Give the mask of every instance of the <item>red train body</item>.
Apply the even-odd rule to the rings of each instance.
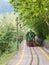
[[[35,42],[31,44],[30,42],[26,42],[26,45],[30,47],[31,46],[36,46],[36,43]]]

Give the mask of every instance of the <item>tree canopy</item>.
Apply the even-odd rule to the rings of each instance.
[[[43,38],[44,40],[49,33],[49,0],[10,0],[10,3],[13,5],[15,12],[19,12],[20,14],[19,19],[20,17],[20,19],[24,24],[25,25],[26,25],[31,28],[34,29],[39,37],[40,38],[42,39]]]

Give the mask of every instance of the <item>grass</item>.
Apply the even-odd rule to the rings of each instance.
[[[16,45],[14,45],[13,48],[13,50],[9,53],[6,52],[1,55],[0,58],[0,65],[7,65],[7,64],[10,60],[11,58],[12,60],[13,56],[17,54]]]

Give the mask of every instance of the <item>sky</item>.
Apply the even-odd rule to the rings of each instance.
[[[9,13],[13,12],[14,8],[13,10],[13,6],[9,3],[9,0],[0,0],[0,14],[6,14],[8,12]]]

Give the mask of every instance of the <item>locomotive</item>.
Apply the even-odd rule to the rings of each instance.
[[[26,37],[26,42],[27,46],[36,46],[35,39],[35,33],[31,31],[29,32],[27,32]]]

